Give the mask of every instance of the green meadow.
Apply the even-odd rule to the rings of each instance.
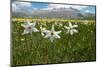
[[[76,20],[72,21],[73,20],[63,20],[57,21],[55,20],[51,21],[45,20],[45,22],[42,18],[43,21],[42,22],[40,18],[38,21],[40,23],[36,23],[36,28],[39,29],[41,24],[47,29],[50,30],[52,25],[55,22],[60,23],[63,25],[61,26],[57,25],[53,26],[55,27],[55,31],[63,31],[58,35],[62,38],[58,39],[54,39],[54,40],[52,43],[50,40],[43,37],[42,37],[40,32],[32,32],[32,34],[29,33],[29,34],[22,35],[24,28],[20,25],[24,23],[23,21],[12,21],[12,39],[11,52],[12,50],[12,65],[20,65],[41,64],[45,64],[60,63],[64,63],[77,62],[94,61],[96,60],[96,22],[94,20],[90,21],[89,20],[85,21],[84,20],[80,21]],[[67,31],[64,27],[65,25],[68,26],[68,22],[71,22],[72,24],[76,24],[79,26],[75,29],[79,32],[77,33],[72,34],[74,35],[66,34],[66,32]],[[36,19],[35,19],[30,23],[34,23],[35,20],[38,20]]]

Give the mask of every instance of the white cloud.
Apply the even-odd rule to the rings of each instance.
[[[86,14],[87,13],[91,12],[89,10],[85,10]]]
[[[31,7],[31,3],[27,2],[16,2],[14,3],[20,7]]]
[[[49,4],[47,9],[52,10],[50,9],[57,8],[70,8],[70,7],[80,10],[83,8],[89,7],[87,6],[82,6],[74,5],[70,5],[58,4]]]
[[[13,2],[12,5],[12,11],[16,11],[17,7]]]
[[[27,2],[12,2],[12,11],[16,11],[23,8],[27,7],[31,7],[31,3]]]

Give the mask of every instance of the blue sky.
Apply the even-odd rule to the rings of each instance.
[[[33,5],[30,7],[40,9],[47,8],[48,7],[48,3],[30,3]]]
[[[85,8],[84,7],[81,11],[83,12],[88,11],[86,12],[90,11],[91,13],[95,13],[95,7],[94,6],[90,6]]]
[[[75,5],[71,5],[57,4],[51,4],[45,3],[41,3],[31,2],[33,3],[29,2],[18,2],[14,1],[16,2],[12,2],[12,9],[16,11],[20,10],[21,9],[32,11],[32,10],[37,9],[37,10],[40,9],[46,9],[50,10],[48,9],[59,8],[63,7],[67,8],[71,7],[79,10],[82,12],[86,12],[89,13],[87,12],[94,13],[95,13],[95,7],[93,6],[85,6]]]

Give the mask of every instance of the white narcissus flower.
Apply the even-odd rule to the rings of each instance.
[[[33,23],[27,22],[25,24],[21,24],[21,26],[25,28],[24,33],[23,31],[22,35],[34,32],[39,32],[39,31],[36,27],[35,29],[36,22]]]
[[[61,31],[56,31],[54,30],[54,26],[53,24],[51,30],[49,30],[44,38],[49,38],[51,41],[52,43],[54,39],[59,39],[60,37],[61,36],[57,35],[61,33]]]
[[[72,25],[71,21],[70,23],[69,21],[69,26],[65,26],[63,27],[67,29],[67,33],[70,33],[72,36],[74,33],[78,33],[79,32],[75,29],[73,29],[78,27],[78,25]]]
[[[45,29],[47,28],[43,28],[42,25],[40,26],[41,36],[46,36],[44,35],[48,33],[50,31]]]
[[[60,22],[55,22],[54,25],[56,25],[60,27],[62,27],[64,25]]]
[[[58,25],[58,23],[56,22],[53,24]]]
[[[13,18],[12,21],[15,22],[17,21],[17,18]]]
[[[60,21],[59,26],[60,27],[64,26],[63,25]]]
[[[86,26],[88,24],[88,20],[86,20],[83,22]]]

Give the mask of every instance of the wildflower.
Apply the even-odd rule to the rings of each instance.
[[[21,26],[25,28],[24,33],[23,31],[22,35],[34,32],[39,32],[39,31],[36,27],[35,29],[36,22],[33,23],[27,22],[25,24],[21,24]]]
[[[49,30],[44,38],[49,38],[51,41],[52,43],[54,39],[59,39],[60,37],[61,36],[57,35],[61,33],[61,31],[56,31],[54,30],[54,26],[53,24],[51,30]]]
[[[69,26],[65,26],[63,27],[67,29],[67,33],[70,33],[72,36],[74,33],[78,33],[79,32],[75,29],[73,29],[78,27],[78,25],[72,25],[71,21],[70,23],[69,21]]]
[[[49,31],[45,29],[47,28],[43,28],[41,24],[40,28],[41,32],[41,36],[46,36],[44,35],[48,33]]]
[[[59,27],[62,27],[64,25],[61,23],[59,23]]]
[[[17,21],[17,18],[13,18],[12,21],[15,22]]]
[[[85,20],[84,23],[86,25],[89,23],[88,20]]]
[[[58,25],[58,23],[56,22],[53,24]]]

